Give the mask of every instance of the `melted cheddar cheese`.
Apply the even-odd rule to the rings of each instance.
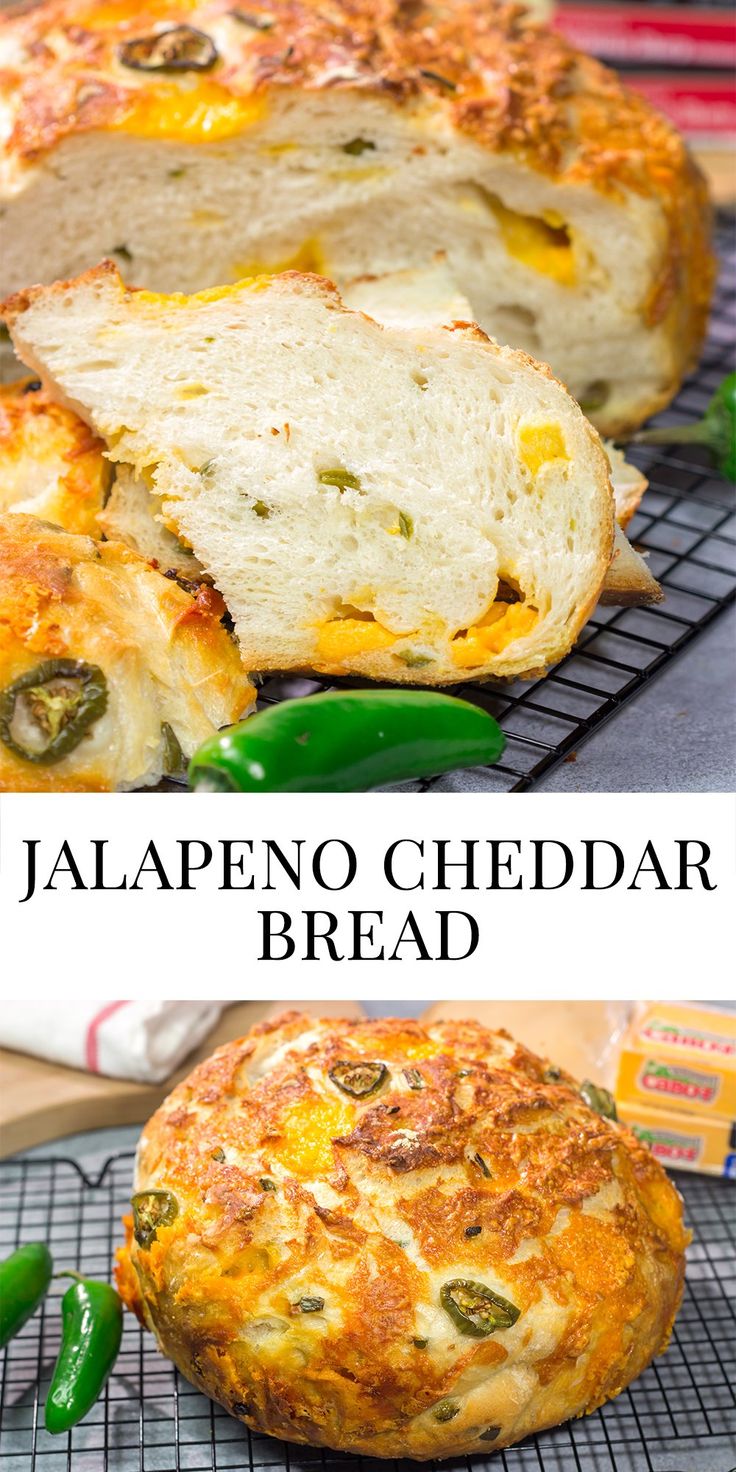
[[[262,96],[238,97],[211,79],[201,79],[192,87],[170,84],[150,85],[130,93],[127,105],[114,124],[119,130],[141,137],[194,143],[218,141],[238,134],[261,120],[266,114],[266,102]]]
[[[569,456],[563,434],[559,424],[553,423],[527,424],[520,426],[517,435],[518,450],[523,463],[532,475],[537,475],[541,468],[548,463],[555,460],[568,460]]]
[[[240,260],[235,262],[234,273],[237,277],[251,277],[266,274],[278,274],[288,271],[306,272],[321,275],[327,274],[325,257],[317,238],[305,240],[290,256],[274,260]]]
[[[355,1114],[354,1107],[341,1099],[310,1099],[308,1109],[302,1101],[295,1102],[284,1114],[281,1123],[281,1141],[269,1149],[270,1156],[288,1172],[298,1176],[311,1176],[331,1172],[334,1162],[332,1143],[334,1139],[350,1133],[353,1128]]]
[[[500,654],[510,643],[531,631],[539,616],[537,610],[526,604],[521,603],[507,604],[496,601],[479,623],[468,628],[466,633],[455,638],[452,644],[453,659],[462,668],[468,668],[484,664],[491,655]]]
[[[317,653],[320,660],[337,663],[363,653],[373,652],[389,648],[395,643],[397,636],[376,621],[348,618],[334,620],[323,625],[319,630],[317,644]]]
[[[510,209],[494,196],[488,196],[506,251],[523,265],[549,277],[561,285],[574,286],[576,279],[575,255],[569,232],[560,217],[551,211],[541,218],[525,215]]]

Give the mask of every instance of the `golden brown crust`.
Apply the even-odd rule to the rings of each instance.
[[[604,193],[632,192],[658,203],[665,225],[659,269],[642,311],[647,325],[664,324],[673,348],[673,380],[650,404],[651,412],[665,401],[695,358],[704,330],[713,281],[707,193],[704,180],[676,131],[602,64],[573,50],[563,37],[538,25],[520,6],[475,0],[454,4],[428,0],[338,0],[318,10],[306,0],[255,0],[244,12],[270,22],[263,30],[233,18],[230,0],[137,5],[131,0],[46,0],[26,14],[0,23],[11,44],[0,87],[11,103],[12,126],[6,156],[21,167],[31,164],[68,134],[97,129],[136,128],[135,111],[142,95],[165,103],[176,94],[177,78],[131,70],[118,59],[121,42],[178,23],[216,32],[220,55],[214,69],[186,75],[185,86],[203,89],[202,97],[259,98],[274,90],[353,90],[443,117],[446,125],[496,153],[512,153],[535,169],[571,185],[588,183]]]
[[[199,741],[216,729],[206,711],[217,712],[216,725],[236,720],[253,700],[253,693],[235,647],[220,622],[225,607],[219,594],[205,584],[194,597],[123,545],[75,535],[30,516],[14,513],[0,516],[0,691],[47,660],[80,660],[99,666],[105,675],[109,691],[108,708],[94,734],[56,765],[43,766],[24,760],[0,739],[0,791],[102,791],[131,780],[145,779],[152,756],[150,741],[158,742],[162,717],[154,703],[169,681],[177,691],[174,698],[181,723],[177,734],[199,732]]]
[[[401,1020],[318,1021],[289,1012],[219,1050],[172,1093],[146,1127],[139,1148],[136,1189],[160,1188],[175,1194],[179,1213],[146,1248],[131,1238],[119,1255],[120,1291],[189,1378],[254,1428],[294,1440],[376,1455],[439,1456],[490,1449],[482,1434],[492,1423],[500,1427],[495,1447],[602,1403],[629,1382],[666,1344],[681,1294],[686,1240],[679,1197],[657,1162],[629,1131],[594,1114],[581,1099],[574,1081],[501,1033],[456,1021],[429,1026]],[[440,1285],[458,1276],[492,1286],[521,1310],[517,1324],[484,1338],[467,1337],[439,1304]],[[361,1059],[383,1064],[388,1073],[375,1095],[352,1099],[329,1076],[338,1063]],[[324,1300],[317,1312],[299,1312],[301,1296]],[[449,1399],[453,1415],[434,1414]]]
[[[97,517],[103,506],[113,470],[103,455],[104,444],[77,415],[60,405],[35,381],[28,379],[0,386],[0,514],[18,507],[75,533],[95,536],[98,532]]]

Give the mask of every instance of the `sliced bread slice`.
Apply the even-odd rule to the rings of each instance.
[[[489,340],[477,326],[386,328],[345,306],[334,287],[321,278],[292,271],[186,297],[128,290],[109,261],[74,281],[20,293],[3,306],[18,352],[107,440],[110,456],[149,476],[167,520],[214,578],[233,616],[246,669],[302,669],[438,685],[463,679],[509,678],[541,671],[566,654],[597,600],[612,553],[614,518],[608,463],[600,439],[550,370]]]

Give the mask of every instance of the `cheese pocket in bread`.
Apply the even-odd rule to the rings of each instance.
[[[128,290],[110,262],[76,280],[19,294],[4,305],[17,351],[107,442],[109,456],[146,475],[170,524],[214,579],[234,620],[246,669],[304,669],[421,684],[450,684],[462,679],[508,679],[542,670],[567,653],[598,598],[613,552],[614,504],[606,455],[597,433],[548,369],[489,340],[475,324],[391,328],[345,307],[331,282],[296,273],[254,279],[187,298]]]
[[[636,425],[670,399],[698,355],[713,283],[706,184],[674,129],[607,69],[513,6],[478,0],[401,4],[359,0],[320,7],[284,0],[256,0],[244,10],[211,0],[193,4],[48,0],[0,23],[0,92],[8,122],[0,162],[4,239],[0,294],[74,275],[110,255],[140,287],[190,292],[265,271],[314,270],[341,284],[357,274],[425,265],[442,248],[484,331],[549,363],[603,432],[614,434]]]
[[[0,515],[0,791],[103,791],[156,784],[164,775],[180,772],[199,743],[250,709],[256,694],[243,670],[235,644],[220,622],[225,607],[219,594],[204,586],[196,598],[124,546],[69,533],[25,514]]]

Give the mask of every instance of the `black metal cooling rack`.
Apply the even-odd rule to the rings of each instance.
[[[736,488],[713,473],[702,450],[631,447],[629,457],[647,475],[650,484],[641,507],[627,529],[631,540],[648,554],[648,565],[665,592],[663,604],[639,609],[598,608],[571,654],[540,681],[502,686],[459,685],[448,691],[487,709],[501,724],[508,740],[503,762],[483,770],[487,790],[527,791],[632,699],[736,599]],[[736,234],[732,217],[723,217],[716,235],[722,264],[707,343],[697,373],[686,382],[674,404],[653,423],[692,422],[701,416],[722,378],[733,369],[736,338]],[[336,687],[333,681],[274,677],[263,683],[258,703],[264,705]],[[439,778],[416,784],[420,790],[432,790]]]
[[[735,1472],[736,1448],[736,1189],[723,1180],[683,1175],[677,1179],[696,1238],[690,1250],[685,1297],[667,1353],[616,1400],[590,1416],[539,1435],[495,1456],[428,1464],[450,1472],[598,1472]],[[192,1388],[158,1352],[131,1316],[127,1315],[121,1354],[101,1402],[68,1437],[51,1438],[43,1429],[43,1406],[59,1342],[58,1297],[67,1285],[62,1281],[5,1352],[0,1373],[0,1467],[7,1472],[267,1472],[416,1472],[416,1463],[390,1463],[288,1445],[253,1434]],[[58,1264],[106,1278],[129,1198],[133,1155],[128,1153],[110,1157],[96,1176],[88,1176],[72,1158],[41,1158],[5,1161],[0,1167],[0,1258],[27,1240],[47,1240]]]

